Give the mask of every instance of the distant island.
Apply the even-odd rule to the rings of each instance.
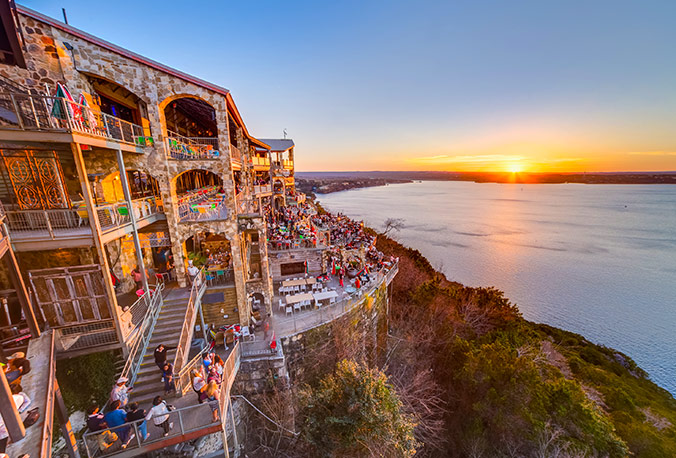
[[[424,171],[367,171],[365,172],[295,172],[297,185],[300,190],[307,193],[319,193],[323,194],[357,188],[380,186],[397,183],[409,183],[413,181],[469,181],[482,183],[560,184],[565,183],[596,184],[676,184],[676,171],[659,172],[557,173],[532,173],[522,172],[518,173],[502,172],[446,172]]]

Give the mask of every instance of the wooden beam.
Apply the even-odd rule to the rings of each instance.
[[[115,328],[118,339],[122,346],[124,357],[128,351],[124,341],[124,335],[121,328],[120,321],[120,317],[121,311],[117,304],[117,300],[110,273],[110,268],[103,241],[101,228],[93,199],[91,190],[81,149],[79,143],[73,143],[71,146],[84,198],[92,232],[99,259],[99,263],[102,268],[102,275]]]

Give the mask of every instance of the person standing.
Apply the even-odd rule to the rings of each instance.
[[[156,347],[154,352],[154,356],[155,362],[161,372],[163,371],[164,367],[167,362],[167,351],[177,348],[175,347],[171,347],[161,344]]]
[[[173,379],[173,365],[167,362],[165,362],[162,372],[163,379],[164,383],[165,396],[171,392],[175,392],[175,385]]]
[[[137,291],[142,289],[142,274],[138,266],[134,266],[136,267],[131,271],[130,275],[135,283],[135,290]]]
[[[149,411],[145,418],[148,422],[152,417],[155,426],[160,427],[164,430],[163,436],[165,437],[169,435],[169,430],[173,428],[173,423],[169,423],[170,412],[166,403],[161,396],[156,396],[153,401],[153,407]]]
[[[187,270],[188,276],[189,276],[191,285],[194,283],[195,279],[199,273],[199,269],[195,266],[194,265],[192,260],[188,260],[188,266]]]
[[[125,385],[128,380],[126,377],[120,377],[117,381],[111,392],[110,398],[111,402],[120,401],[122,407],[126,406],[128,402],[129,393],[134,389],[129,387]]]
[[[144,441],[148,439],[150,435],[147,431],[147,422],[145,419],[146,413],[145,409],[140,409],[137,402],[131,402],[128,407],[127,418],[127,422],[137,422],[142,419],[144,421],[137,423],[137,427],[140,434],[141,440]]]
[[[115,400],[110,405],[110,411],[104,415],[104,419],[108,426],[118,434],[122,443],[121,447],[124,449],[135,436],[135,435],[131,430],[131,426],[123,426],[127,421],[127,413],[122,409],[122,405],[119,400]]]

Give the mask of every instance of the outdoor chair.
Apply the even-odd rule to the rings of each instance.
[[[293,313],[292,308],[291,306],[287,306],[285,311],[287,316],[288,316],[288,315]]]
[[[284,309],[285,305],[282,299],[279,299],[279,308],[280,310]]]
[[[293,306],[294,312],[301,311],[302,305],[301,307],[301,303],[294,303]]]

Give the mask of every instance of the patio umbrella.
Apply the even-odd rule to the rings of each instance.
[[[97,123],[97,119],[90,107],[86,99],[83,94],[80,94],[78,101],[78,104],[82,106],[83,115],[83,119],[89,128],[93,128]]]

